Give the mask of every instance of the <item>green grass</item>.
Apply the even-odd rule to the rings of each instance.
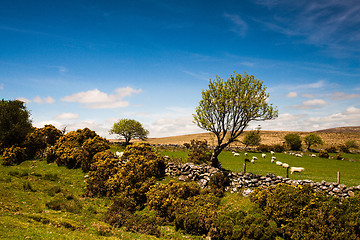
[[[292,155],[281,153],[276,153],[276,161],[280,161],[294,167],[304,167],[306,170],[300,173],[289,174],[289,178],[292,179],[302,180],[307,179],[317,182],[321,182],[323,180],[330,182],[337,182],[337,172],[340,171],[340,183],[347,185],[348,187],[360,185],[360,154],[342,154],[345,160],[328,159],[316,157],[311,157],[306,154],[301,158]],[[271,156],[269,152],[266,158],[261,158],[261,153],[248,153],[248,160],[255,156],[259,159],[254,163],[256,164],[247,163],[246,171],[256,174],[265,175],[269,173],[276,174],[276,175],[286,177],[286,169],[271,163]],[[225,169],[236,172],[242,172],[245,157],[243,153],[240,153],[240,156],[236,157],[229,151],[224,151],[219,155],[219,159]],[[176,158],[180,158],[186,161],[188,152],[184,151],[170,151],[166,152],[164,150],[161,154]],[[334,158],[336,154],[330,154]],[[351,159],[356,161],[348,161]]]
[[[0,239],[130,239],[159,239],[152,236],[135,233],[127,232],[122,229],[115,228],[103,222],[104,214],[112,203],[108,198],[89,198],[83,196],[85,187],[84,174],[80,169],[68,169],[64,167],[59,167],[55,164],[48,164],[43,160],[36,160],[26,161],[17,166],[2,166],[0,156]],[[164,234],[161,239],[200,239],[197,237],[182,234],[175,231],[173,227],[162,226],[160,231]]]

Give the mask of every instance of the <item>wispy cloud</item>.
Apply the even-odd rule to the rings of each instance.
[[[245,36],[248,28],[248,24],[238,15],[236,14],[232,14],[224,13],[224,16],[225,18],[230,20],[233,25],[231,29],[234,32],[243,37]]]
[[[61,100],[67,102],[77,102],[83,104],[88,108],[98,109],[102,109],[117,108],[130,106],[128,101],[123,101],[124,98],[143,91],[140,89],[134,89],[130,87],[124,87],[126,88],[121,88],[115,89],[115,94],[108,94],[97,89],[90,90],[85,92],[74,93],[73,95],[63,97]]]
[[[54,119],[61,120],[72,120],[77,119],[79,118],[79,114],[71,113],[64,113],[60,114],[54,117]]]
[[[333,98],[331,99],[339,100],[352,99],[356,98],[360,98],[360,93],[354,94],[347,94],[343,92],[334,92],[331,97]]]
[[[291,106],[291,107],[299,109],[313,109],[320,108],[325,105],[329,105],[327,104],[329,103],[324,100],[320,99],[313,99],[311,100],[303,101],[301,105],[295,105]]]
[[[298,96],[297,92],[289,92],[286,96],[286,97],[291,98],[296,98]]]
[[[40,104],[46,103],[51,104],[55,102],[55,101],[56,100],[51,97],[50,96],[45,98],[41,98],[40,96],[36,96],[33,100],[33,102]]]
[[[295,2],[294,1],[272,0],[265,1],[257,1],[257,4],[266,6],[271,14],[275,12],[269,19],[256,19],[273,31],[290,36],[298,36],[302,37],[306,43],[316,45],[327,46],[336,50],[346,50],[354,52],[360,52],[358,48],[351,49],[347,47],[351,43],[359,45],[360,35],[358,30],[360,23],[360,5],[358,0],[339,1],[335,0],[303,1]],[[276,9],[277,11],[272,11]]]

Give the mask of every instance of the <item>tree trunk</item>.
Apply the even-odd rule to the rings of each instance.
[[[219,146],[216,146],[212,154],[211,158],[210,162],[211,160],[211,166],[221,169],[222,169],[222,167],[220,161],[219,163],[218,156],[221,152],[226,146],[227,145],[223,145]]]

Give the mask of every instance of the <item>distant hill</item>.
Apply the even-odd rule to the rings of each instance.
[[[323,147],[333,146],[337,146],[343,144],[349,140],[356,140],[360,146],[360,126],[353,126],[351,127],[340,127],[314,131],[313,132],[317,134],[322,138],[325,143]],[[152,144],[176,144],[181,145],[185,143],[189,143],[192,139],[201,140],[205,140],[211,145],[215,145],[216,141],[215,136],[211,133],[202,133],[198,134],[192,134],[159,138],[149,138],[147,141]],[[272,145],[273,144],[281,144],[284,142],[284,138],[286,134],[293,133],[299,134],[302,139],[312,132],[292,131],[269,131],[263,130],[261,132],[262,144]],[[243,145],[239,142],[235,143],[232,143],[232,146],[241,146]],[[245,131],[240,137],[241,141],[248,131]]]
[[[341,127],[331,128],[322,130],[314,131],[316,132],[320,132],[337,133],[348,133],[346,132],[360,133],[360,126],[352,126],[348,127]]]

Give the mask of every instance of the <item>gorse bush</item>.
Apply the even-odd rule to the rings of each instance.
[[[189,149],[188,157],[188,161],[193,163],[196,164],[209,163],[209,162],[211,158],[211,151],[209,148],[206,140],[202,141],[192,139],[190,144],[186,143],[183,145]]]
[[[322,150],[320,151],[318,156],[321,158],[329,158],[329,155],[327,151],[326,150]]]
[[[49,162],[55,161],[59,166],[65,166],[69,168],[82,168],[83,171],[87,171],[90,170],[90,166],[93,161],[93,156],[97,153],[105,150],[110,148],[109,141],[99,136],[93,131],[87,128],[72,131],[60,137],[57,141],[54,147],[48,149],[47,160]]]
[[[26,160],[26,150],[27,149],[16,146],[12,146],[9,148],[5,148],[3,152],[3,165],[8,166],[19,164],[24,161]]]
[[[213,174],[210,178],[209,184],[210,190],[211,192],[218,197],[223,197],[225,191],[226,185],[227,187],[230,183],[230,181],[228,177],[226,172],[221,172]]]

